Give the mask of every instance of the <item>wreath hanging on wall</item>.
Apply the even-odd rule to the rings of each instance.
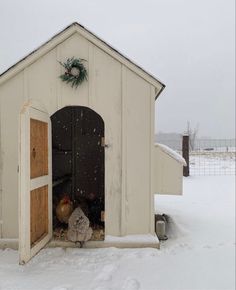
[[[67,83],[70,83],[72,87],[73,89],[73,87],[77,88],[83,81],[88,79],[88,74],[86,69],[83,63],[84,59],[77,58],[71,57],[73,58],[68,58],[65,63],[59,62],[65,69],[65,73],[61,75],[60,76],[61,80]]]

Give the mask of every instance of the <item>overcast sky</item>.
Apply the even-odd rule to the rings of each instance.
[[[166,88],[159,98],[156,103],[156,131],[183,133],[188,119],[193,127],[199,125],[199,135],[217,138],[232,138],[235,134],[235,15],[235,0],[98,0],[20,0],[0,0],[0,73],[18,60],[72,22],[77,21],[105,40],[156,76],[166,84]]]

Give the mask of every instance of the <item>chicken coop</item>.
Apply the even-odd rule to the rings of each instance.
[[[50,241],[55,244],[67,243],[68,218],[75,208],[80,207],[89,221],[92,232],[89,242],[94,241],[94,246],[106,246],[106,237],[122,237],[132,235],[151,235],[155,237],[154,218],[154,194],[158,191],[155,180],[161,169],[155,170],[156,154],[154,143],[154,118],[155,102],[164,88],[164,84],[99,38],[77,23],[73,23],[30,54],[0,75],[0,246],[19,247],[20,263],[25,263]],[[173,172],[171,180],[165,179],[167,183],[177,182],[181,189],[182,179]],[[168,193],[181,194],[180,189]]]

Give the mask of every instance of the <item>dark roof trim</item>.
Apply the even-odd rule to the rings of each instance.
[[[24,61],[27,58],[32,55],[36,52],[41,48],[54,39],[68,29],[73,25],[76,23],[74,23],[70,25],[65,28],[61,31],[56,34],[47,41],[42,44],[35,49],[31,52],[22,58],[13,65],[11,66],[1,74],[0,73],[0,78],[9,71],[15,67],[20,63]]]
[[[157,99],[164,89],[165,89],[166,85],[162,84],[162,88],[161,89],[157,94],[155,97],[155,100],[157,100]]]
[[[112,50],[114,51],[122,57],[144,72],[144,73],[148,75],[160,84],[162,87],[158,94],[157,93],[156,98],[158,97],[165,87],[165,85],[153,75],[147,71],[123,54],[95,34],[90,31],[86,28],[80,24],[76,22],[73,22],[73,23],[69,25],[61,31],[56,34],[47,41],[21,59],[13,65],[11,66],[1,74],[0,73],[0,78],[4,75],[6,74],[20,63],[22,62],[30,56],[32,55],[44,46],[61,34],[73,26],[78,26],[83,29],[88,33],[98,39]]]

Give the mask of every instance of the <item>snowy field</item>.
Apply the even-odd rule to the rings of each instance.
[[[190,157],[190,171],[191,175],[235,175],[235,157],[236,157],[235,153],[235,149],[234,147],[234,151],[228,152],[224,151],[224,152],[217,151],[219,152],[191,152]]]
[[[149,249],[118,249],[114,248],[90,250],[86,249],[75,249],[49,248],[41,251],[31,262],[24,266],[17,265],[18,256],[17,252],[9,249],[0,251],[0,290],[10,290],[27,289],[34,290],[41,289],[66,290],[83,289],[106,290],[110,289],[123,290],[179,289],[188,290],[194,289],[199,290],[214,290],[221,289],[226,290],[235,289],[234,279],[235,261],[235,213],[234,176],[197,176],[184,179],[184,196],[155,196],[156,212],[171,215],[168,232],[169,240],[161,244],[161,250]]]

